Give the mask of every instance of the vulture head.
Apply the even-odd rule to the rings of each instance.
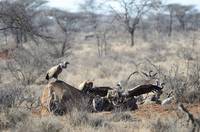
[[[156,85],[162,89],[164,88],[165,83],[162,82],[161,84],[159,79],[154,80],[156,81]]]
[[[116,86],[121,87],[122,87],[122,83],[123,82],[119,81]]]
[[[59,65],[63,68],[67,68],[67,65],[70,64],[68,61],[65,61]]]

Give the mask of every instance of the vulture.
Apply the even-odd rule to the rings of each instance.
[[[150,84],[146,84],[144,85],[140,85],[132,89],[129,89],[128,92],[127,96],[130,97],[137,96],[151,92],[157,92],[162,93],[163,85],[165,84],[161,84],[161,87],[160,87],[156,85]]]
[[[47,71],[46,78],[48,80],[52,78],[56,78],[54,79],[58,80],[58,76],[62,71],[64,68],[67,68],[67,64],[68,64],[70,63],[66,61],[64,62],[59,64],[55,66],[54,66]]]
[[[99,95],[101,97],[105,97],[107,94],[109,90],[113,90],[113,88],[106,86],[100,86],[98,87],[94,87],[89,89],[88,92],[91,94],[96,95],[94,96]]]
[[[93,86],[93,82],[89,81],[85,81],[79,85],[79,90],[86,94],[88,94],[92,95],[97,96],[97,95],[101,97],[105,97],[107,95],[108,91],[113,89],[113,88],[106,86]]]
[[[93,86],[93,82],[89,81],[85,81],[81,83],[78,88],[79,90],[86,94],[90,88],[91,89]]]

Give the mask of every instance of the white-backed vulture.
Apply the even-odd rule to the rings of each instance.
[[[67,64],[68,64],[70,63],[66,61],[64,62],[59,64],[55,66],[54,66],[47,71],[46,78],[48,80],[52,78],[56,78],[54,79],[58,80],[58,76],[62,71],[64,68],[67,68]]]

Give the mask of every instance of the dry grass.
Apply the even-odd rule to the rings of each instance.
[[[131,131],[142,132],[150,131],[153,132],[157,132],[161,131],[170,132],[182,131],[184,132],[192,130],[191,124],[187,124],[187,119],[178,115],[178,114],[173,115],[169,114],[164,116],[162,114],[158,115],[155,113],[151,113],[152,116],[149,118],[145,117],[137,116],[132,112],[114,113],[88,113],[85,111],[79,111],[75,109],[70,113],[65,116],[55,116],[51,115],[44,117],[33,117],[29,113],[20,111],[17,109],[12,109],[5,113],[1,113],[1,123],[0,121],[1,130],[5,130],[9,128],[9,130],[13,130],[18,132],[25,131],[35,132],[39,131],[52,132],[57,131],[59,132],[72,131],[82,132],[80,131],[88,132],[97,131],[101,132],[106,131],[114,131],[118,132],[123,131],[133,132]]]
[[[44,79],[44,74],[50,64],[55,64],[60,61],[67,60],[71,62],[69,66],[58,78],[76,87],[84,80],[94,80],[94,85],[102,86],[115,86],[118,81],[123,80],[132,72],[138,70],[147,72],[151,70],[159,73],[160,80],[166,83],[165,90],[167,92],[174,90],[179,101],[185,101],[189,103],[200,103],[199,92],[200,82],[199,75],[199,58],[200,40],[196,40],[196,45],[192,45],[192,33],[187,35],[177,34],[171,38],[152,33],[152,35],[149,40],[144,42],[141,38],[137,38],[135,47],[129,47],[126,37],[121,40],[114,39],[109,42],[110,46],[109,52],[107,56],[98,57],[97,53],[96,46],[93,42],[88,43],[84,41],[80,44],[80,40],[72,46],[72,56],[56,59],[45,54],[48,47],[47,45],[36,51],[37,47],[32,51],[35,57],[28,61],[38,60],[40,62],[46,59],[45,63],[41,63],[39,70],[35,63],[35,67],[31,67],[32,62],[29,65],[23,64],[21,68],[26,75],[33,70],[33,79],[29,85],[20,84],[17,88],[21,90],[24,96],[30,96],[36,100],[41,95],[43,86],[47,83]],[[43,131],[51,132],[68,131],[88,132],[99,131],[113,131],[118,132],[125,131],[130,132],[134,131],[143,132],[154,131],[152,132],[163,131],[168,132],[187,131],[191,128],[184,124],[186,121],[179,117],[176,113],[176,108],[172,107],[162,109],[159,107],[155,106],[143,108],[141,107],[135,112],[107,113],[88,113],[84,111],[73,110],[72,112],[63,117],[50,115],[45,117],[34,116],[31,111],[17,106],[18,101],[21,96],[13,93],[17,93],[14,85],[8,85],[2,84],[0,91],[4,90],[0,94],[0,103],[3,109],[0,113],[0,131],[5,130],[17,131],[21,132],[26,131],[34,132]],[[13,84],[16,80],[6,67],[6,62],[5,61],[0,61],[1,71],[1,81],[8,84]],[[131,88],[146,81],[139,74],[130,79],[129,87]],[[12,96],[11,101],[11,106],[4,106],[8,100],[4,99],[4,103],[1,99],[7,97],[6,94]],[[199,113],[200,109],[199,106],[195,107],[196,111],[191,109],[193,113]],[[153,65],[148,62],[147,59],[152,61]],[[178,98],[181,94],[183,98]],[[29,50],[30,46],[25,48]],[[44,73],[37,73],[40,71]],[[36,55],[42,56],[41,58]],[[39,79],[36,77],[39,75]]]

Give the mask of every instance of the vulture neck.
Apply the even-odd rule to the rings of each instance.
[[[66,65],[61,63],[60,65],[59,63],[59,67],[62,69],[66,68]]]

